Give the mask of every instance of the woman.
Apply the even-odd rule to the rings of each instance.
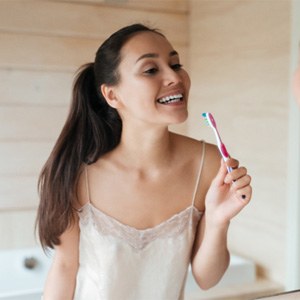
[[[161,33],[140,24],[133,24],[118,31],[108,38],[97,51],[95,62],[82,67],[75,80],[72,107],[62,132],[41,174],[39,184],[41,198],[37,221],[42,246],[55,248],[54,260],[46,282],[44,300],[73,299],[140,299],[183,299],[184,285],[188,266],[190,262],[197,283],[204,289],[212,287],[220,280],[228,265],[227,232],[230,221],[251,199],[250,177],[244,167],[238,167],[238,160],[230,159],[225,163],[235,169],[229,174],[215,146],[170,132],[167,126],[185,121],[188,115],[187,109],[190,79],[180,62],[178,53]]]

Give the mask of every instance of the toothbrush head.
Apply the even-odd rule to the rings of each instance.
[[[225,146],[222,141],[219,133],[217,127],[216,122],[212,114],[208,112],[204,112],[206,113],[202,113],[202,115],[207,125],[213,129],[217,142],[218,147],[221,154],[224,159],[225,160],[226,160],[230,157],[228,152]]]
[[[212,114],[208,112],[204,112],[206,113],[202,113],[202,115],[204,118],[208,126],[209,126],[216,129],[217,128],[216,124],[215,119],[214,119]]]
[[[219,133],[217,127],[216,122],[212,114],[208,112],[204,112],[206,113],[202,113],[202,115],[207,125],[213,129],[217,141],[217,145],[219,149],[220,153],[223,158],[224,161],[227,161],[230,157],[230,156],[226,148],[224,143],[222,141]],[[228,172],[232,172],[233,169],[229,166],[227,166],[227,168]],[[242,195],[243,200],[245,196],[246,195]]]

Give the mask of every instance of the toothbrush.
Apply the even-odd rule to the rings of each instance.
[[[210,126],[213,130],[214,131],[217,142],[217,145],[221,155],[224,161],[226,161],[229,159],[229,155],[227,150],[224,144],[221,139],[220,135],[217,128],[216,122],[212,114],[208,112],[204,112],[206,113],[202,113],[202,115],[204,118],[208,126]],[[232,172],[232,168],[227,166],[227,168],[228,172]]]

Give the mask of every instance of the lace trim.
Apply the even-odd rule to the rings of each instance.
[[[191,227],[195,231],[197,225],[203,213],[199,211],[193,206],[189,206],[184,210],[174,215],[170,218],[154,227],[146,229],[138,229],[122,223],[96,208],[92,204],[88,203],[82,207],[79,213],[81,226],[86,226],[91,223],[97,230],[100,234],[113,236],[126,242],[134,248],[140,250],[144,248],[153,241],[159,238],[167,238],[176,237],[182,233],[187,226]]]

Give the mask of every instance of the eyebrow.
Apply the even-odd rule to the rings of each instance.
[[[148,58],[157,58],[159,55],[155,53],[147,53],[139,57],[136,61],[137,62],[143,59]],[[169,57],[176,56],[178,56],[178,52],[174,50],[169,53]]]

